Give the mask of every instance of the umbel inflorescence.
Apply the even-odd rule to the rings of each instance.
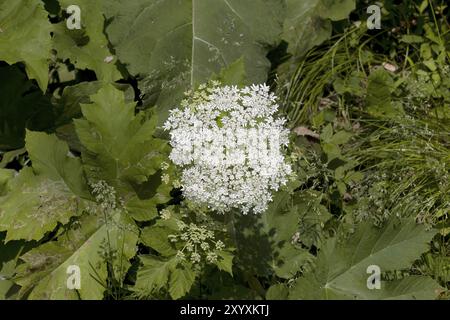
[[[258,213],[265,211],[272,198],[272,193],[287,182],[287,178],[291,173],[291,166],[285,161],[284,150],[288,143],[288,130],[284,128],[285,119],[274,117],[278,107],[275,94],[269,92],[269,87],[265,85],[254,85],[242,88],[234,86],[219,86],[217,82],[209,86],[201,86],[197,92],[188,93],[180,108],[172,110],[169,118],[163,127],[170,132],[172,150],[169,158],[182,169],[181,183],[184,196],[194,202],[208,205],[212,209],[222,213],[235,208],[240,210],[245,214],[251,211]]]

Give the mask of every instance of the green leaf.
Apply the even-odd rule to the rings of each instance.
[[[292,243],[292,239],[294,235],[298,230],[299,217],[295,207],[292,207],[292,190],[298,186],[298,182],[294,182],[285,190],[277,192],[265,213],[261,215],[249,215],[243,216],[239,214],[236,218],[236,229],[241,231],[236,234],[237,246],[236,260],[239,265],[249,272],[263,276],[267,276],[273,273],[282,278],[290,278],[305,263],[309,260],[311,256],[306,250],[297,248]]]
[[[355,96],[362,97],[365,93],[364,87],[362,87],[362,83],[365,78],[363,72],[353,71],[350,76],[346,76],[345,78],[337,77],[333,82],[333,87],[337,93],[342,94],[348,93]]]
[[[322,148],[328,158],[328,163],[337,158],[341,156],[341,152],[340,148],[336,144],[328,143],[322,143]]]
[[[0,168],[5,168],[9,163],[13,161],[17,158],[27,152],[25,148],[21,148],[19,149],[18,149],[6,152],[2,154],[2,158],[0,162]],[[1,190],[0,193],[1,195]]]
[[[9,64],[13,64],[17,62],[24,62],[26,66],[26,70],[29,78],[36,79],[41,89],[45,92],[47,88],[49,71],[48,60],[50,55],[51,45],[51,37],[50,33],[52,29],[42,2],[38,0],[0,0],[0,60],[4,60]]]
[[[136,227],[131,220],[118,211],[105,222],[102,214],[85,216],[80,222],[80,228],[75,228],[60,236],[56,242],[48,242],[26,253],[20,258],[26,262],[18,267],[18,275],[15,281],[22,286],[22,295],[31,290],[28,299],[97,299],[102,299],[105,290],[108,277],[107,262],[112,263],[115,280],[123,281],[127,270],[131,265],[128,261],[136,254],[137,232]],[[79,266],[81,274],[81,287],[77,290],[69,289],[66,284],[68,277],[67,271],[69,266]],[[113,260],[105,261],[105,248],[109,248],[117,256]]]
[[[9,262],[2,264],[0,264],[0,300],[6,300],[8,297],[10,290],[14,287],[14,283],[11,279],[13,275],[14,275],[16,262],[14,261],[9,261]]]
[[[38,131],[47,130],[53,126],[54,120],[54,115],[51,103],[47,97],[43,96],[42,92],[36,87],[26,78],[25,74],[21,72],[17,66],[4,66],[0,68],[0,92],[2,92],[0,99],[0,149],[5,150],[22,148],[24,144],[25,128]]]
[[[430,60],[423,61],[423,63],[429,70],[433,72],[437,70],[437,67],[435,61],[430,59]]]
[[[173,245],[169,242],[168,236],[174,233],[173,231],[166,227],[155,225],[156,226],[147,227],[142,230],[141,239],[142,243],[150,247],[158,252],[162,255],[167,257],[175,254],[176,250]]]
[[[186,264],[175,264],[171,269],[170,279],[169,284],[169,292],[172,298],[173,299],[177,299],[181,298],[187,294],[190,290],[195,281],[196,275],[194,271]]]
[[[407,43],[422,43],[424,41],[423,37],[416,35],[403,35],[400,40],[401,41]]]
[[[15,287],[15,283],[12,280],[16,270],[16,266],[18,258],[21,253],[26,245],[24,241],[11,241],[5,244],[4,239],[5,234],[0,233],[0,300],[11,299],[13,291],[15,292],[17,290],[11,290]]]
[[[133,218],[139,221],[147,221],[156,216],[156,204],[167,202],[170,198],[170,192],[172,188],[170,184],[161,183],[161,164],[167,157],[169,147],[166,141],[152,137],[156,126],[156,116],[149,117],[143,113],[135,114],[135,103],[127,103],[123,92],[112,85],[106,85],[95,94],[90,97],[91,104],[80,104],[85,119],[74,119],[77,134],[83,146],[82,155],[85,170],[89,178],[95,181],[103,180],[115,188],[124,199],[126,209]]]
[[[48,232],[53,230],[59,223],[66,224],[72,216],[77,215],[82,207],[84,202],[81,197],[89,198],[80,161],[69,154],[68,146],[53,135],[28,131],[26,139],[26,148],[33,163],[33,169],[27,167],[21,170],[19,175],[14,179],[10,181],[10,192],[0,199],[0,230],[8,231],[6,240],[22,239],[29,240],[39,240]]]
[[[315,127],[319,127],[325,123],[327,122],[329,123],[334,121],[336,117],[336,113],[333,111],[329,109],[324,109],[316,114],[312,119],[314,128]]]
[[[73,119],[82,117],[81,104],[87,104],[92,103],[90,96],[96,94],[103,84],[101,81],[92,81],[90,82],[83,82],[70,86],[65,87],[62,93],[61,97],[55,97],[53,103],[55,107],[56,114],[55,127],[57,127],[56,132],[59,137],[67,142],[72,150],[75,150],[81,152],[82,148],[81,144],[76,134]],[[114,83],[114,86],[125,93],[125,99],[128,103],[134,100],[134,94],[133,89],[128,85]]]
[[[350,13],[355,9],[355,0],[321,0],[321,17],[328,18],[334,21],[342,20],[347,18]]]
[[[171,260],[167,261],[155,256],[149,255],[141,255],[139,258],[142,264],[138,271],[135,285],[133,289],[139,296],[143,296],[147,295],[152,292],[158,292],[167,285],[169,279],[170,269],[170,264],[173,263]]]
[[[306,190],[298,193],[295,198],[295,209],[297,212],[299,221],[298,236],[298,240],[303,245],[309,248],[313,246],[320,248],[325,236],[323,229],[326,222],[332,218],[331,214],[325,206],[321,204],[324,195],[319,192],[311,190]]]
[[[346,183],[350,182],[354,182],[358,183],[359,182],[364,178],[364,174],[362,172],[358,171],[351,171],[347,173],[344,179]]]
[[[0,168],[0,197],[6,194],[9,190],[9,182],[13,179],[15,172],[14,170]]]
[[[142,200],[135,196],[126,202],[126,208],[128,212],[133,219],[137,221],[149,221],[157,216],[158,212],[156,206],[158,202],[162,203],[167,202],[171,198],[164,199],[159,201],[154,197],[150,199]]]
[[[219,269],[228,273],[233,276],[232,266],[233,268],[233,260],[234,256],[231,252],[222,250],[216,252],[218,256],[218,261],[217,259],[216,264]]]
[[[368,267],[372,265],[378,266],[382,272],[406,269],[411,267],[412,263],[424,252],[428,249],[428,243],[435,234],[436,230],[428,230],[422,225],[417,225],[413,219],[404,219],[399,222],[393,219],[381,229],[375,227],[369,222],[361,224],[355,233],[344,243],[340,243],[334,238],[329,239],[320,252],[317,259],[315,268],[298,279],[288,295],[292,299],[385,299],[400,296],[408,296],[412,299],[412,294],[430,297],[428,293],[430,292],[429,279],[422,292],[417,292],[417,288],[420,284],[414,282],[413,278],[405,278],[403,283],[391,283],[382,279],[380,290],[371,290],[367,288],[367,280],[369,276],[366,272]],[[433,289],[439,290],[439,286],[436,282]]]
[[[355,0],[313,0],[307,1],[287,0],[286,18],[284,24],[283,39],[289,43],[288,52],[297,57],[301,57],[310,49],[317,45],[321,44],[331,36],[332,30],[331,20],[341,20],[346,18],[355,7]]]
[[[341,130],[342,131],[339,131],[330,138],[328,142],[337,145],[344,144],[353,136],[352,133]]]
[[[191,0],[165,0],[156,2],[136,0],[114,0],[108,2],[106,17],[112,20],[105,30],[121,62],[125,64],[132,75],[139,75],[141,79],[139,86],[145,95],[145,104],[157,104],[160,111],[160,120],[164,121],[168,115],[168,110],[176,105],[183,96],[183,92],[209,80],[212,75],[216,74],[240,58],[244,59],[249,82],[258,83],[265,81],[270,64],[266,57],[268,46],[275,45],[281,32],[284,15],[284,6],[282,0],[258,0],[250,1],[228,0],[207,1]]]
[[[429,4],[428,0],[423,0],[419,7],[418,8],[418,9],[421,14],[425,11]]]
[[[56,126],[61,126],[72,122],[73,119],[82,117],[81,108],[81,104],[86,104],[90,103],[90,96],[98,92],[98,90],[102,87],[102,83],[99,81],[93,81],[91,82],[83,82],[70,86],[65,87],[60,97],[56,99],[54,103],[56,106],[58,117],[57,116]]]
[[[379,295],[376,295],[376,299],[391,300],[428,300],[435,299],[442,290],[442,288],[437,284],[435,280],[427,276],[423,276],[411,275],[400,280],[390,281],[385,284],[385,289],[380,291]],[[374,292],[375,294],[378,292]]]
[[[246,72],[245,67],[245,61],[242,57],[235,62],[231,64],[227,67],[221,70],[218,76],[213,76],[213,79],[218,81],[224,85],[230,85],[243,86],[248,84]]]
[[[189,292],[195,280],[196,275],[189,263],[179,263],[177,258],[173,257],[170,259],[163,259],[159,257],[151,255],[143,255],[139,257],[142,264],[138,271],[136,282],[133,291],[140,297],[148,297],[159,293],[163,288],[167,289],[173,299],[179,299]]]
[[[320,15],[321,0],[303,1],[291,0],[287,0],[287,16],[284,24],[283,39],[289,43],[288,52],[295,56],[301,57],[311,48],[322,43],[330,37],[332,30],[331,23],[328,19],[323,19]]]
[[[28,131],[26,138],[26,147],[33,165],[33,171],[38,175],[43,175],[52,180],[57,181],[63,181],[67,186],[75,195],[86,198],[90,198],[86,182],[84,178],[84,174],[80,159],[71,154],[66,143],[56,138],[56,136],[44,133]]]
[[[283,284],[276,284],[274,285],[273,285],[267,290],[266,297],[267,300],[287,300],[289,292],[287,287]]]
[[[390,73],[383,69],[378,69],[369,75],[366,100],[367,110],[369,113],[375,116],[383,116],[381,115],[390,116],[397,115],[403,113],[403,109],[399,106],[392,103],[391,99],[392,99],[391,95],[395,88],[394,85],[394,81],[391,76]]]
[[[280,194],[269,207],[269,208],[264,215],[263,218],[267,232],[270,236],[273,250],[272,253],[271,265],[277,276],[284,278],[292,277],[297,270],[306,262],[310,255],[307,251],[295,248],[292,243],[292,239],[294,235],[298,230],[299,216],[295,208],[288,210],[280,210],[279,204],[289,200],[289,194]]]
[[[71,192],[62,180],[52,180],[43,176],[35,176],[30,168],[24,168],[20,173],[11,183],[11,191],[5,196],[0,199],[0,231],[8,231],[6,241],[23,239],[28,240],[39,240],[48,232],[53,230],[60,223],[65,224],[69,222],[70,217],[79,214],[78,209],[81,204],[80,199]]]
[[[272,266],[275,273],[279,278],[287,279],[292,278],[295,274],[299,270],[307,263],[311,261],[312,256],[307,250],[301,249],[295,247],[289,243],[285,243],[274,256]]]
[[[76,5],[80,7],[82,30],[69,30],[66,25],[66,20],[54,26],[54,39],[53,44],[59,58],[68,59],[79,69],[90,69],[95,71],[98,80],[108,82],[112,82],[120,79],[121,75],[115,66],[117,59],[109,50],[108,46],[109,44],[104,32],[105,24],[104,12],[103,8],[107,1],[99,0],[95,1],[85,0],[59,0],[61,6],[64,9],[71,5]]]
[[[324,141],[325,142],[329,142],[331,138],[333,135],[333,128],[331,124],[328,124],[328,125],[324,127],[320,135],[320,139]]]
[[[144,113],[135,114],[135,103],[125,103],[124,93],[111,85],[107,85],[91,96],[92,104],[82,105],[82,111],[85,119],[74,119],[77,134],[84,147],[82,155],[85,169],[89,178],[96,181],[103,180],[116,189],[119,193],[124,195],[137,192],[141,190],[144,194],[139,198],[148,199],[158,192],[157,188],[160,184],[160,167],[168,151],[167,141],[153,138],[156,122],[156,118],[147,119]]]

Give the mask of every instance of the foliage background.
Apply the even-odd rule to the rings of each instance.
[[[254,0],[250,1],[156,0],[0,0],[0,299],[438,299],[448,299],[450,278],[449,207],[449,110],[450,101],[449,10],[444,0],[381,1],[329,0]],[[167,163],[170,150],[166,136],[160,128],[170,109],[180,102],[184,92],[212,79],[239,86],[267,82],[280,98],[280,114],[288,118],[293,139],[288,154],[298,177],[276,195],[266,214],[242,216],[237,211],[223,217],[182,198],[177,169]],[[179,223],[214,232],[209,244],[218,256],[216,262],[180,260],[175,253],[186,246],[189,233]],[[382,9],[381,30],[367,30],[367,6],[377,3]],[[369,290],[366,285],[368,265],[379,265],[382,272],[382,290]],[[69,30],[66,26],[68,5],[81,7],[82,30]],[[69,265],[78,265],[82,272],[80,290],[68,290],[66,283]],[[225,246],[213,247],[219,239]]]

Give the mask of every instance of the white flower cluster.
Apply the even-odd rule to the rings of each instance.
[[[203,255],[208,263],[216,263],[218,258],[217,251],[221,251],[225,248],[225,244],[220,240],[215,240],[214,232],[210,230],[205,226],[198,226],[192,223],[188,225],[181,221],[178,221],[178,226],[181,232],[181,235],[169,235],[169,240],[172,242],[177,242],[181,241],[185,243],[182,249],[177,252],[177,257],[181,260],[189,258],[191,262],[195,264],[201,262]]]
[[[287,182],[287,177],[292,171],[290,165],[285,160],[283,149],[288,143],[288,130],[284,128],[285,119],[275,118],[274,115],[278,108],[275,95],[270,93],[268,85],[254,85],[242,88],[231,86],[220,87],[216,83],[209,87],[204,86],[184,100],[180,109],[174,109],[163,128],[170,132],[172,151],[169,157],[175,164],[183,168],[181,182],[184,195],[189,200],[208,205],[212,209],[223,213],[236,207],[245,214],[252,210],[255,214],[265,211],[268,203],[272,200],[272,193]]]

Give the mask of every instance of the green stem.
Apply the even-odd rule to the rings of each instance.
[[[236,234],[234,217],[235,215],[235,211],[233,210],[229,211],[231,212],[226,213],[225,220],[225,222],[228,228],[228,231],[234,243],[234,245],[238,250],[238,244]]]

